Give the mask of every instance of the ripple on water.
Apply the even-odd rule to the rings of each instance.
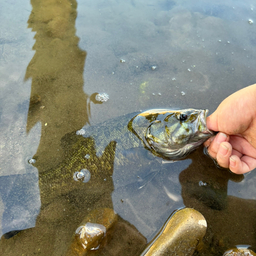
[[[102,102],[105,102],[109,100],[109,95],[106,93],[98,93],[95,97],[96,101],[104,103]]]
[[[77,172],[74,173],[73,178],[76,181],[80,181],[84,183],[86,183],[90,180],[91,176],[91,175],[90,171],[86,169],[82,169],[81,171]]]

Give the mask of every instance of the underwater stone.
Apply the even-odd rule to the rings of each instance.
[[[97,250],[99,247],[100,243],[105,235],[106,233],[106,229],[103,225],[95,223],[91,223],[89,222],[84,225],[79,227],[78,227],[76,231],[75,230],[75,235],[80,242],[83,248],[89,250]]]
[[[65,256],[83,256],[88,255],[89,251],[95,250],[99,249],[105,245],[109,235],[111,232],[112,228],[117,222],[118,217],[114,210],[109,208],[100,208],[94,210],[87,215],[83,221],[76,230],[67,254]]]
[[[256,256],[256,252],[255,254],[252,250],[243,248],[234,248],[236,249],[232,249],[227,251],[222,255],[225,256]]]
[[[205,219],[203,215],[199,212],[194,209],[190,208],[186,208],[177,211],[173,214],[172,214],[164,225],[162,229],[152,241],[149,245],[140,256],[153,256],[176,255],[181,255],[192,256],[198,244],[203,238],[206,232],[207,224]]]

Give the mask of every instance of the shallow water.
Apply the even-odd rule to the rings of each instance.
[[[121,220],[113,241],[103,255],[132,255],[136,254],[125,245],[135,237],[133,247],[139,255],[144,245],[152,239],[173,211],[184,206],[196,208],[204,214],[210,226],[205,248],[197,255],[221,255],[226,248],[245,243],[256,249],[255,226],[256,173],[252,172],[240,178],[217,168],[209,158],[200,149],[188,159],[172,163],[164,163],[160,160],[154,161],[142,151],[137,160],[133,160],[135,152],[131,152],[131,164],[117,169],[113,162],[108,175],[102,179],[96,179],[89,190],[84,188],[54,194],[38,181],[41,177],[43,181],[52,182],[43,174],[50,170],[56,170],[69,156],[70,139],[63,145],[63,136],[91,125],[99,126],[103,122],[119,116],[152,108],[208,108],[212,113],[222,100],[235,91],[255,82],[254,61],[256,56],[255,45],[255,24],[249,21],[256,21],[256,7],[252,1],[198,1],[193,4],[189,1],[150,0],[112,1],[55,1],[50,0],[41,2],[5,1],[0,2],[0,148],[0,194],[1,235],[10,231],[28,229],[7,240],[3,238],[0,243],[0,255],[14,255],[21,254],[64,255],[77,225],[94,209],[105,207],[113,208]],[[102,103],[95,100],[96,93],[106,93],[110,99]],[[29,159],[36,159],[36,164],[28,164]],[[127,238],[121,231],[126,226]],[[114,240],[121,235],[121,240]]]

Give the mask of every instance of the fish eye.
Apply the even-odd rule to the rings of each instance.
[[[178,118],[180,121],[186,121],[188,116],[185,114],[180,114]]]

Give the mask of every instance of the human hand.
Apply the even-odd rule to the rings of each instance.
[[[228,168],[233,172],[237,174],[241,174],[246,173],[256,168],[256,84],[254,84],[236,92],[225,99],[222,102],[214,113],[207,118],[207,128],[214,131],[219,131],[219,133],[214,137],[205,142],[205,146],[208,147],[208,152],[211,157],[217,160],[218,163],[221,167]]]

